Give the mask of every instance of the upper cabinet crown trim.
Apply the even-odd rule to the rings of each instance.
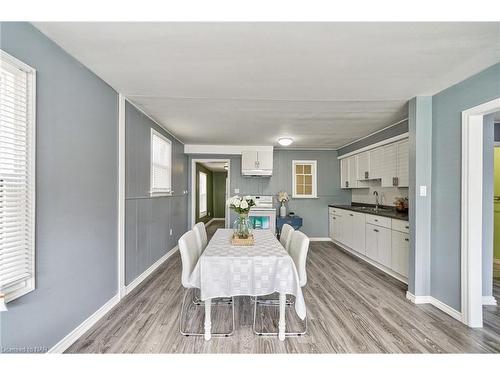
[[[385,145],[396,142],[400,140],[408,138],[409,134],[408,132],[402,134],[383,140],[378,142],[364,147],[351,152],[345,154],[337,157],[339,160],[358,154],[362,152],[366,151]]]

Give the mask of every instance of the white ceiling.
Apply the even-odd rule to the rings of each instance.
[[[335,148],[407,117],[407,100],[414,96],[433,94],[500,61],[500,23],[34,23],[38,28],[103,79],[155,118],[186,144],[222,144],[277,145],[276,140],[281,136],[290,136],[295,139],[294,147],[312,147]]]

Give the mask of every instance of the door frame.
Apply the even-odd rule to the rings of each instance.
[[[196,163],[211,162],[226,162],[228,166],[226,184],[225,200],[229,199],[230,189],[230,180],[231,160],[226,158],[222,159],[206,158],[191,159],[191,182],[190,186],[191,204],[191,228],[195,226],[196,210],[196,196],[195,198],[196,190]],[[226,204],[225,209],[225,227],[229,229],[229,208]]]
[[[482,225],[483,155],[483,116],[500,111],[500,97],[469,109],[462,111],[462,138],[461,197],[461,310],[463,323],[471,327],[483,327],[482,294]]]

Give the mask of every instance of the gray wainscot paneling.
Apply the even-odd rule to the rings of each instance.
[[[125,282],[129,284],[165,254],[176,246],[179,238],[187,229],[187,174],[187,158],[183,151],[183,145],[166,131],[130,103],[126,102],[125,118],[126,126],[126,194],[125,223],[126,227],[125,254]],[[172,196],[150,197],[150,144],[151,128],[155,129],[172,141],[172,184],[174,192]]]
[[[8,311],[0,314],[0,340],[2,348],[37,348],[43,351],[52,347],[108,301],[117,294],[117,236],[118,214],[117,200],[118,174],[118,95],[113,89],[28,23],[0,23],[1,49],[19,59],[37,70],[37,88],[36,125],[37,129],[36,174],[36,290],[8,304]]]
[[[191,166],[191,159],[231,159],[230,174],[230,195],[234,195],[234,189],[239,189],[239,195],[271,195],[276,196],[280,190],[286,190],[291,196],[292,188],[292,160],[317,160],[318,190],[318,199],[293,199],[288,203],[289,210],[293,211],[304,219],[304,225],[301,230],[311,237],[328,237],[328,205],[334,202],[339,204],[350,203],[351,193],[340,189],[340,175],[337,151],[281,150],[274,150],[273,171],[273,176],[258,178],[241,176],[241,155],[190,155],[189,162]],[[277,200],[275,206],[278,207]]]

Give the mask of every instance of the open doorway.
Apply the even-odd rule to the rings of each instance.
[[[462,112],[462,150],[461,225],[461,277],[462,321],[470,327],[483,327],[483,317],[488,325],[488,318],[493,318],[497,325],[499,316],[494,293],[498,293],[498,284],[493,292],[494,277],[495,217],[495,211],[494,162],[494,124],[500,113],[500,97]]]
[[[229,188],[229,172],[230,160],[197,159],[192,161],[192,184],[191,188],[192,204],[192,225],[201,222],[205,223],[209,238],[219,228],[228,227],[228,215],[225,202],[228,196]]]

